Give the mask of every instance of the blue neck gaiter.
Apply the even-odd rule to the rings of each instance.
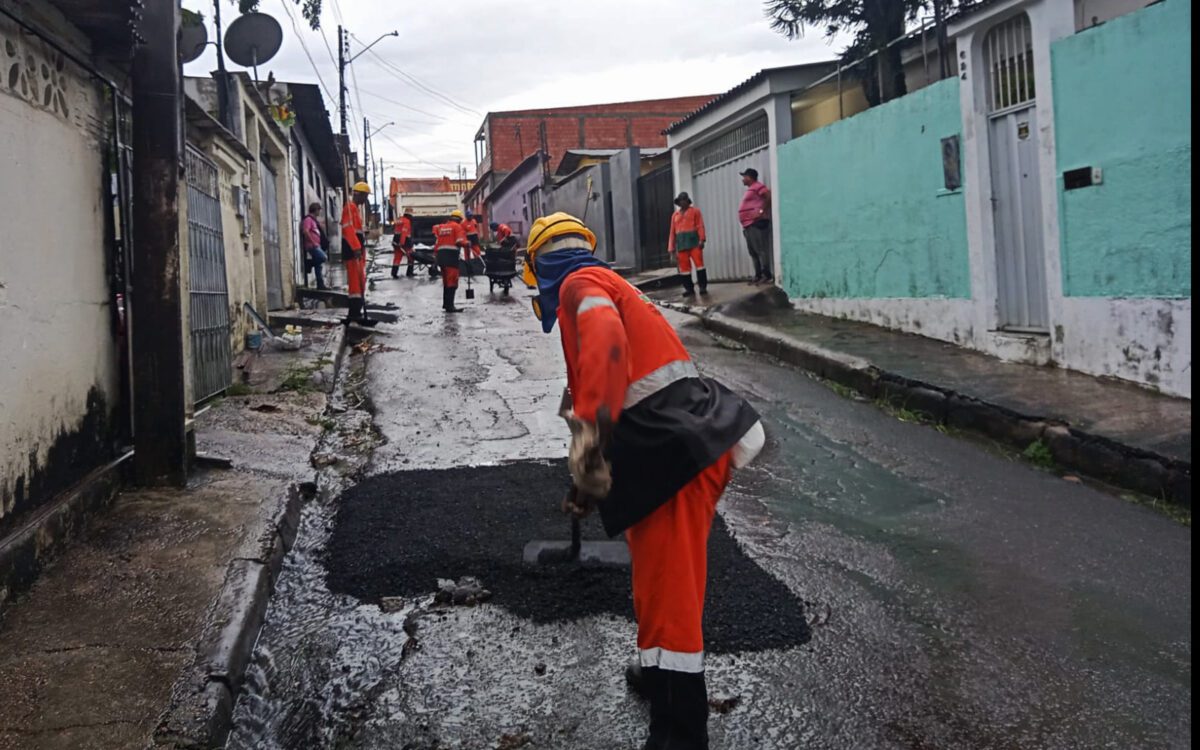
[[[539,293],[538,300],[541,311],[541,321],[544,333],[550,333],[555,325],[559,303],[559,295],[561,284],[569,274],[581,268],[595,266],[608,268],[608,264],[595,258],[591,250],[584,248],[558,250],[536,259],[536,272]]]

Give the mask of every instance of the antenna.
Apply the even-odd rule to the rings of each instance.
[[[280,50],[283,37],[282,26],[272,17],[264,13],[253,12],[245,14],[234,20],[225,33],[224,38],[225,51],[233,62],[244,67],[253,67],[255,82],[258,82],[257,64],[268,62]]]
[[[207,27],[202,23],[191,24],[182,24],[179,32],[178,49],[181,63],[186,64],[192,62],[200,57],[208,43]]]

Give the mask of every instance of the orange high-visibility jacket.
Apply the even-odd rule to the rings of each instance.
[[[598,505],[605,530],[611,537],[646,517],[748,435],[760,419],[748,402],[712,379],[701,378],[677,334],[656,305],[610,268],[590,265],[571,272],[560,286],[557,319],[560,328],[573,410],[580,419],[595,422],[599,408],[606,405],[615,423],[608,453],[612,468],[612,492]]]
[[[509,237],[513,235],[513,230],[506,224],[503,223],[498,225],[495,235],[495,240],[498,242],[502,242]]]
[[[694,206],[690,206],[685,210],[678,210],[672,214],[668,247],[668,252],[674,252],[677,247],[681,250],[690,250],[699,247],[700,243],[706,241],[705,228],[701,211]]]
[[[362,246],[358,238],[358,233],[363,231],[363,221],[357,205],[348,200],[344,205],[341,220],[341,234],[343,239],[352,250],[359,251]]]
[[[478,222],[474,219],[466,219],[462,221],[461,225],[466,235],[470,236],[472,235],[479,236],[479,229]]]
[[[450,221],[434,226],[435,249],[465,247],[469,245],[466,234],[461,223]]]
[[[412,231],[412,222],[407,216],[403,216],[394,223],[394,235],[396,244],[403,245],[411,235]]]

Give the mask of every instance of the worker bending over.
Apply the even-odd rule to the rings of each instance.
[[[454,313],[463,311],[453,305],[457,291],[460,272],[460,262],[464,252],[469,249],[469,242],[463,227],[463,212],[456,209],[450,213],[450,220],[434,227],[436,261],[441,271],[443,282],[443,311]]]
[[[491,222],[489,227],[493,234],[493,238],[498,244],[501,249],[508,250],[515,250],[519,240],[514,235],[513,231],[507,224]]]
[[[707,542],[716,506],[733,470],[750,462],[763,446],[764,434],[758,415],[745,400],[714,380],[700,376],[676,333],[655,305],[594,255],[596,236],[576,218],[561,212],[535,220],[527,242],[526,281],[539,289],[533,308],[546,334],[559,324],[572,406],[567,415],[572,434],[568,462],[579,500],[569,509],[580,516],[598,508],[605,530],[611,537],[624,532],[631,553],[639,661],[630,676],[650,702],[650,729],[645,749],[706,750],[708,706],[704,672],[703,611],[707,570]]]

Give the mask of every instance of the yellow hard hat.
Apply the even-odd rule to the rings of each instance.
[[[528,260],[525,264],[522,280],[529,286],[536,286],[536,276],[534,269],[538,252],[546,243],[555,238],[566,235],[580,235],[586,240],[590,248],[594,252],[597,241],[593,232],[577,218],[564,212],[558,212],[538,218],[532,225],[526,245]]]
[[[357,193],[370,193],[371,189],[367,182],[361,181],[355,183],[352,190]]]
[[[456,209],[451,211],[450,216],[452,218],[463,219],[465,214],[460,210]]]

